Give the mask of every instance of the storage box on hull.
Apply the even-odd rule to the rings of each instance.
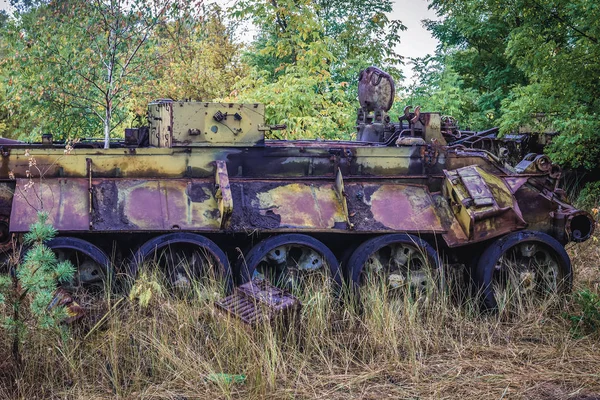
[[[164,147],[217,146],[221,145],[234,146],[259,146],[264,144],[264,131],[270,129],[264,125],[265,113],[265,108],[263,104],[247,104],[217,103],[159,100],[149,104],[148,118],[150,123],[149,140],[151,146]]]

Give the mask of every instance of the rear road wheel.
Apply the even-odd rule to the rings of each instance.
[[[48,241],[46,245],[55,253],[59,261],[69,261],[75,268],[75,274],[70,281],[62,283],[56,294],[55,301],[59,302],[67,307],[70,320],[75,320],[86,314],[101,313],[107,291],[109,292],[112,284],[113,274],[109,258],[101,249],[89,242],[78,238],[68,237],[59,237]]]
[[[545,233],[529,231],[522,231],[509,234],[493,242],[483,253],[480,258],[475,271],[475,280],[479,287],[482,304],[485,309],[496,309],[511,306],[516,307],[545,300],[554,295],[569,292],[572,286],[572,271],[570,259],[563,246],[555,239]]]

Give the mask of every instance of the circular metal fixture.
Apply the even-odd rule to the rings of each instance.
[[[190,286],[192,280],[207,278],[224,279],[226,291],[229,291],[233,286],[229,262],[224,252],[211,240],[201,235],[187,232],[178,232],[155,237],[145,243],[135,252],[130,264],[130,277],[136,277],[143,263],[154,263],[163,271],[173,287],[185,288]]]
[[[378,110],[387,111],[392,107],[395,95],[395,85],[392,77],[387,73],[375,67],[371,66],[360,72],[358,87],[359,100],[361,107],[368,111],[374,111]]]
[[[545,233],[528,231],[522,231],[509,234],[493,242],[483,253],[479,259],[475,273],[475,279],[479,287],[483,305],[485,309],[496,309],[500,306],[516,306],[524,304],[528,301],[535,301],[544,299],[551,295],[564,293],[570,291],[572,284],[572,272],[570,259],[563,246],[555,239]]]
[[[302,234],[283,234],[271,237],[260,242],[249,251],[243,260],[240,260],[241,283],[245,283],[254,278],[263,278],[268,280],[273,284],[289,288],[301,286],[307,277],[316,273],[326,273],[336,284],[341,285],[341,277],[339,271],[339,264],[335,256],[328,247],[318,240],[310,236]]]

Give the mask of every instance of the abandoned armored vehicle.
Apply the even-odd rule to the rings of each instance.
[[[528,292],[569,290],[573,271],[563,245],[572,241],[585,241],[593,234],[594,222],[590,215],[569,205],[564,192],[558,186],[561,172],[545,155],[529,154],[513,168],[492,152],[451,143],[440,115],[407,108],[397,123],[391,123],[388,113],[394,97],[393,82],[386,73],[372,67],[362,72],[359,84],[358,141],[265,140],[265,132],[281,127],[264,125],[264,105],[191,102],[161,100],[148,104],[148,127],[126,130],[125,139],[113,142],[108,150],[96,142],[86,139],[72,145],[73,149],[65,155],[65,143],[54,142],[47,136],[37,145],[3,139],[0,200],[1,250],[11,252],[11,238],[27,231],[40,209],[45,210],[60,236],[47,243],[62,259],[70,259],[78,268],[77,278],[67,286],[75,293],[98,284],[116,272],[135,276],[148,260],[162,265],[174,286],[213,272],[220,275],[230,288],[259,275],[289,282],[319,270],[338,283],[344,278],[359,286],[370,274],[383,275],[390,287],[428,288],[443,262],[466,265],[482,290],[485,306],[496,306],[495,292],[515,274]],[[33,157],[37,169],[29,168]]]

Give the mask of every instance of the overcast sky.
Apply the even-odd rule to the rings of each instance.
[[[437,42],[422,25],[422,19],[435,19],[435,13],[429,10],[427,0],[396,0],[393,11],[391,15],[391,19],[399,19],[408,29],[401,33],[401,42],[397,49],[397,53],[403,56],[407,59],[411,57],[420,57],[434,52],[437,45]],[[9,0],[0,0],[0,9],[8,10],[9,6]],[[404,67],[405,76],[410,79],[412,75],[409,64]],[[220,3],[230,3],[232,0],[216,0]]]
[[[428,9],[428,2],[425,0],[396,0],[394,6],[391,16],[392,19],[399,19],[408,29],[401,33],[401,42],[397,48],[397,53],[405,57],[408,64],[408,58],[421,57],[435,52],[438,41],[432,37],[430,33],[423,27],[422,20],[427,19],[436,19],[435,12]],[[409,64],[404,67],[404,73],[407,78],[411,78],[412,73]]]

